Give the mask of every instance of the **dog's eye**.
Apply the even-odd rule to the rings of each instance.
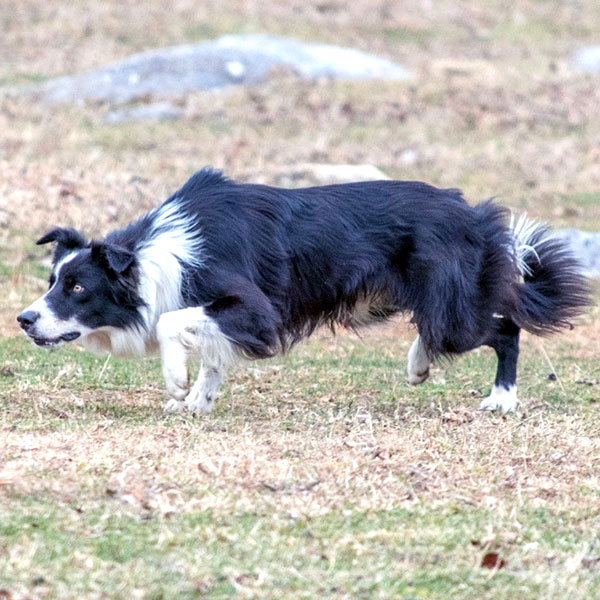
[[[73,292],[77,294],[79,294],[83,292],[84,291],[84,287],[79,284],[75,284],[72,289]]]

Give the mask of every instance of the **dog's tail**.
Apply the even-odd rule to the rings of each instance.
[[[583,312],[586,307],[592,305],[590,288],[586,277],[582,274],[581,267],[565,241],[553,236],[546,224],[533,221],[522,215],[519,219],[511,223],[514,245],[514,255],[522,280],[518,287],[518,294],[514,313],[511,317],[519,327],[538,335],[548,334],[566,327],[572,327],[571,320]]]

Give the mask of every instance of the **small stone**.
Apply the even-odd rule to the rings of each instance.
[[[600,74],[600,45],[592,46],[582,48],[574,53],[572,61],[576,67],[586,72]]]

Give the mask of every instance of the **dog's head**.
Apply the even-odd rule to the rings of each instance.
[[[38,240],[37,244],[54,243],[53,265],[49,280],[49,288],[47,292],[23,311],[17,318],[21,328],[39,346],[52,347],[83,337],[103,327],[127,327],[140,321],[139,307],[143,304],[137,293],[138,272],[135,254],[122,246],[108,242],[88,242],[80,233],[73,229],[55,228]]]

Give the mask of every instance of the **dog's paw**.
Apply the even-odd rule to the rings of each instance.
[[[194,388],[186,398],[185,403],[186,408],[191,412],[194,413],[208,414],[213,410],[215,402],[214,401],[214,397],[210,394],[203,390],[195,391]]]
[[[516,386],[512,386],[507,389],[501,386],[494,385],[491,394],[480,403],[480,410],[487,411],[492,411],[499,410],[505,414],[515,410],[519,402],[517,396],[517,391]]]
[[[189,393],[189,384],[187,378],[179,377],[180,378],[170,377],[165,377],[166,387],[168,394],[173,397],[177,401],[183,401]]]
[[[183,401],[188,394],[190,389],[187,364],[188,360],[188,353],[181,343],[166,336],[164,331],[165,325],[168,321],[161,321],[160,348],[162,363],[162,370],[168,395],[178,401]]]
[[[174,399],[170,399],[165,403],[163,407],[163,411],[167,413],[179,413],[185,410],[186,406],[184,401],[179,401]]]
[[[430,374],[429,367],[426,371],[420,372],[410,372],[409,370],[408,377],[408,382],[412,385],[418,385],[422,383],[427,380]]]
[[[183,401],[189,393],[189,380],[186,362],[182,360],[180,361],[174,360],[167,362],[163,362],[163,374],[167,391],[169,395],[178,401]]]

